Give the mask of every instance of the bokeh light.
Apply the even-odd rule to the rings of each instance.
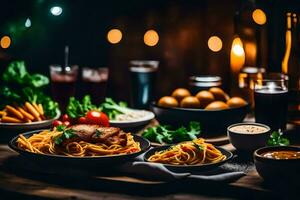
[[[220,51],[222,48],[222,40],[217,36],[211,36],[208,41],[208,46],[211,51],[216,52]]]
[[[255,9],[252,14],[252,19],[253,17],[254,22],[260,25],[264,25],[266,23],[267,19],[266,15],[263,10],[259,9]]]
[[[11,44],[11,38],[8,36],[3,36],[0,41],[0,46],[4,49],[9,48],[9,47]]]
[[[240,38],[235,38],[232,44],[232,50],[235,55],[239,56],[243,56],[245,53],[244,51],[242,42]]]
[[[27,28],[31,27],[31,22],[30,18],[27,18],[24,25],[25,25],[26,29]]]
[[[116,44],[120,42],[122,38],[122,32],[118,29],[111,29],[107,34],[107,40],[112,44]]]
[[[51,14],[55,16],[57,16],[61,15],[63,11],[62,7],[58,6],[53,6],[50,10]]]
[[[245,62],[245,52],[243,46],[242,40],[238,37],[235,37],[232,43],[232,45],[230,53],[230,61],[231,69],[233,73],[238,73],[243,66],[244,66]]]
[[[158,33],[154,30],[148,30],[144,35],[144,43],[149,46],[153,46],[157,45],[157,44],[159,41],[159,37]]]

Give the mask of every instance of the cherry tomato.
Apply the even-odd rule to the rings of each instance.
[[[81,117],[78,119],[78,123],[81,124],[86,124],[87,122],[87,121],[86,117]]]
[[[69,118],[68,114],[64,114],[62,117],[62,120],[63,122],[68,121],[70,122],[70,116]]]
[[[64,121],[63,124],[64,125],[67,127],[71,125],[70,121]]]
[[[89,111],[86,115],[86,120],[87,118],[88,123],[92,124],[96,124],[106,127],[110,126],[109,125],[109,119],[105,113],[97,111]]]
[[[59,120],[54,120],[52,124],[54,128],[55,127],[61,125],[63,125],[63,122]]]

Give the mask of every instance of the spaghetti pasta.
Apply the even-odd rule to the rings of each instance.
[[[33,153],[44,154],[62,155],[74,157],[97,156],[120,155],[124,154],[128,154],[141,151],[139,142],[134,141],[133,137],[130,133],[126,133],[126,144],[113,144],[109,145],[104,143],[93,143],[78,139],[78,137],[74,140],[70,139],[63,144],[59,145],[55,143],[55,138],[61,136],[62,132],[54,130],[45,130],[37,134],[34,134],[28,138],[24,137],[23,135],[19,135],[19,137],[17,140],[18,147],[22,149]]]
[[[184,142],[180,143],[169,148],[165,150],[155,152],[155,153],[148,158],[148,161],[153,162],[166,164],[179,165],[194,165],[219,162],[226,159],[226,156],[222,154],[219,150],[209,143],[205,143],[205,141],[203,138],[199,138],[192,141]]]

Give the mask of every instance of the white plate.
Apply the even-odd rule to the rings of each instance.
[[[127,121],[122,121],[110,120],[110,126],[114,127],[125,128],[131,128],[140,126],[148,124],[155,116],[154,113],[149,111],[143,110],[143,112],[145,112],[145,116],[141,118],[135,120]],[[132,111],[142,111],[142,110],[138,110],[132,109]]]
[[[36,129],[49,128],[54,120],[59,119],[59,118],[61,114],[59,111],[56,116],[52,119],[45,120],[41,121],[39,121],[28,123],[4,123],[0,122],[0,129],[18,130],[31,130]]]

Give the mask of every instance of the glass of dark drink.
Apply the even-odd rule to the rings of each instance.
[[[59,65],[51,65],[50,67],[51,87],[53,97],[59,104],[59,106],[62,112],[65,112],[66,108],[67,105],[70,97],[75,95],[75,91],[77,78],[78,70],[78,66],[64,67],[63,67]]]
[[[156,76],[159,64],[159,61],[149,60],[132,60],[134,61],[130,61],[130,68],[129,68],[131,79],[131,106],[135,108],[142,109],[146,109],[148,108],[151,101],[154,100],[155,95],[154,92],[155,88]]]
[[[98,104],[103,101],[106,95],[107,84],[109,73],[109,69],[107,68],[94,68],[84,67],[82,70],[82,80],[83,90],[85,94],[87,94],[91,95],[92,102],[96,104]]]
[[[288,98],[288,91],[287,87],[286,80],[282,79],[265,79],[261,80],[258,80],[254,88],[255,112],[255,122],[262,123],[268,125],[273,131],[282,130],[286,129],[287,116]]]

